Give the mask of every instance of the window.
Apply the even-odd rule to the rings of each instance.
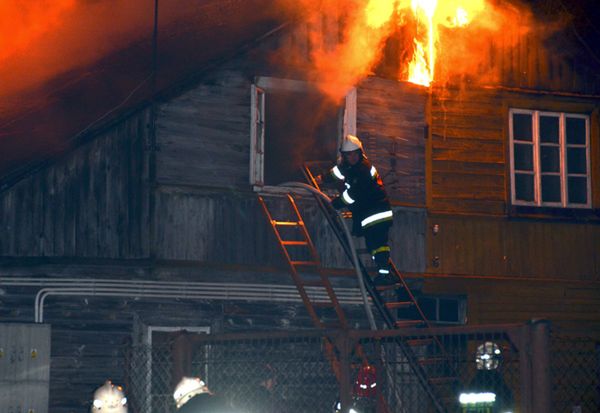
[[[442,296],[433,296],[423,295],[417,298],[419,306],[427,319],[431,322],[441,324],[466,324],[466,300],[464,297]]]
[[[335,161],[338,145],[342,136],[347,133],[356,133],[356,90],[351,91],[346,98],[336,102],[321,93],[316,85],[307,82],[266,77],[258,77],[251,91],[251,137],[250,182],[257,189],[262,190],[268,188],[272,190],[281,183],[293,181],[304,181],[301,168],[305,161]]]
[[[517,205],[546,206],[550,207],[591,208],[590,139],[589,116],[576,114],[535,111],[531,110],[511,109],[509,117],[511,169],[511,186],[512,204]]]

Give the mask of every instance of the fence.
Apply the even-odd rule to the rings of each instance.
[[[551,346],[548,323],[532,323],[525,325],[408,329],[397,331],[312,331],[208,335],[176,334],[168,343],[150,348],[143,346],[131,348],[128,359],[128,393],[131,413],[175,413],[172,395],[175,384],[182,375],[200,376],[228,407],[227,412],[253,413],[258,412],[332,413],[336,402],[343,401],[346,408],[352,405],[358,413],[377,412],[425,413],[430,412],[530,412],[535,413],[598,412],[598,346],[591,340],[553,336]],[[352,384],[363,361],[363,354],[377,370],[377,398],[358,398]],[[449,376],[452,370],[454,379],[442,385],[433,386],[441,409],[434,403],[426,384],[419,380],[417,369],[402,346],[409,341],[421,367],[426,366],[427,383],[432,384],[434,377]],[[432,338],[441,341],[448,360],[442,365],[432,362],[428,354],[432,347],[427,344]],[[495,401],[476,405],[459,403],[460,393],[471,394],[495,394]],[[334,343],[334,352],[328,351],[329,343]]]

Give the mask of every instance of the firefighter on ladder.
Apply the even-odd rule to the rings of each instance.
[[[387,195],[381,178],[375,167],[371,165],[364,152],[362,144],[358,137],[351,135],[346,135],[339,149],[341,156],[340,160],[327,174],[316,176],[317,183],[337,181],[343,183],[345,187],[341,195],[332,201],[332,206],[336,209],[346,208],[352,213],[353,219],[352,235],[364,237],[366,246],[370,252],[379,272],[374,280],[376,285],[389,285],[397,282],[396,276],[390,273],[390,249],[388,241],[389,231],[392,224],[393,215]]]

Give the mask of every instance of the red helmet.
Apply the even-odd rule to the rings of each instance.
[[[377,384],[376,375],[376,370],[374,366],[368,365],[364,365],[359,369],[354,385],[354,397],[373,398],[376,394],[376,388]]]

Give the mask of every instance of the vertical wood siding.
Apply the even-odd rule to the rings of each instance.
[[[600,225],[571,223],[567,222],[548,222],[468,217],[430,216],[428,220],[427,242],[428,256],[428,272],[437,273],[482,276],[506,276],[562,279],[588,281],[600,281],[600,261],[598,250],[600,243]],[[435,236],[430,229],[437,223],[440,232]],[[433,257],[439,257],[439,266],[433,266]]]
[[[106,133],[72,152],[64,159],[28,177],[0,194],[0,256],[46,256],[50,257],[67,256],[120,258],[141,257],[147,255],[148,241],[144,231],[147,226],[147,193],[145,189],[146,181],[143,149],[148,133],[148,111],[143,111],[128,120],[119,124]]]
[[[376,166],[383,179],[391,199],[399,202],[417,205],[425,204],[425,142],[426,130],[425,109],[427,98],[425,89],[411,84],[371,77],[360,84],[357,93],[357,132],[364,142],[368,156]]]
[[[194,185],[221,187],[248,185],[249,181],[250,121],[250,82],[233,72],[224,72],[214,83],[201,85],[160,106],[157,121],[157,142],[160,149],[156,154],[157,172],[157,182],[165,184]]]
[[[157,249],[159,258],[174,260],[186,260],[257,266],[285,266],[280,249],[254,193],[243,196],[196,194],[172,191],[162,191],[158,195],[157,214]],[[400,208],[395,210],[394,226],[391,231],[391,240],[393,248],[393,258],[402,270],[412,272],[422,271],[425,265],[424,250],[425,215],[423,210]],[[343,253],[338,241],[313,201],[300,200],[299,205],[304,219],[325,267],[350,268],[350,263]],[[276,219],[291,219],[288,202],[284,197],[268,197],[268,202]]]

